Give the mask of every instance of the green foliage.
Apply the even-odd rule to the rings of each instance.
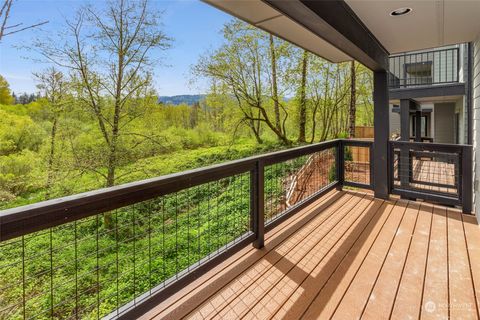
[[[337,171],[336,166],[332,166],[329,170],[328,175],[328,179],[330,183],[336,181],[337,179]]]
[[[24,150],[19,153],[4,156],[0,156],[0,196],[2,201],[7,201],[18,195],[30,192],[41,186],[41,178],[42,174],[40,170],[40,162],[36,154],[29,150]]]
[[[11,94],[10,88],[8,83],[4,77],[0,75],[0,104],[4,104],[8,105],[13,104],[15,99],[14,98]]]
[[[45,133],[39,124],[37,124],[28,116],[17,115],[4,111],[0,108],[0,156],[7,155],[27,149],[34,151],[38,151]]]
[[[223,28],[226,43],[211,55],[202,57],[194,69],[195,73],[206,77],[213,83],[204,100],[192,105],[159,103],[150,88],[151,76],[146,64],[128,86],[130,94],[120,94],[120,98],[113,95],[115,84],[110,82],[110,74],[101,68],[112,68],[102,60],[86,59],[97,63],[86,78],[74,74],[70,79],[60,77],[66,91],[60,96],[43,87],[44,97],[30,103],[10,105],[8,83],[0,80],[0,141],[0,210],[105,187],[109,182],[112,166],[115,170],[114,184],[131,182],[223,162],[285,147],[297,139],[299,119],[299,92],[303,92],[306,109],[306,140],[312,142],[335,137],[345,137],[348,128],[349,70],[347,64],[333,65],[317,57],[310,56],[305,81],[301,81],[300,60],[302,51],[279,39],[272,39],[265,33],[235,20]],[[55,305],[54,319],[74,317],[76,291],[81,292],[78,302],[82,318],[98,318],[172,276],[222,247],[249,229],[249,172],[242,175],[214,182],[89,218],[26,237],[25,243],[14,242],[5,250],[0,250],[0,260],[12,262],[12,268],[0,268],[0,289],[9,283],[22,281],[22,272],[26,275],[27,318]],[[283,192],[287,179],[307,162],[306,156],[265,168],[265,183],[268,200],[267,218],[274,216],[284,204]],[[358,110],[359,124],[371,124],[371,74],[360,65],[357,76]],[[23,293],[20,286],[0,292],[0,311],[4,304],[21,302]],[[34,258],[23,271],[17,259],[22,254]],[[55,270],[53,277],[54,294],[50,297],[49,269],[53,263]],[[96,38],[108,54],[112,49],[108,38]],[[22,316],[21,307],[10,311],[9,318],[16,319]],[[327,174],[330,182],[336,180],[336,168],[331,166]],[[106,226],[105,216],[113,218],[113,228]],[[161,33],[155,43],[161,46],[165,39]],[[351,151],[347,147],[344,159],[351,160]],[[89,90],[95,91],[94,101],[89,100]],[[73,286],[72,274],[81,275]],[[144,79],[143,90],[135,89]],[[93,47],[86,46],[89,58]],[[117,256],[120,260],[120,270],[116,268]],[[98,309],[93,308],[99,299]]]

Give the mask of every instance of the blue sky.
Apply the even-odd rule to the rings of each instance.
[[[189,84],[192,77],[190,73],[190,66],[196,63],[198,56],[220,45],[223,41],[220,31],[224,23],[232,19],[230,16],[206,4],[196,0],[150,0],[152,8],[164,11],[163,20],[163,29],[167,35],[174,38],[173,47],[161,55],[165,57],[163,65],[155,69],[155,87],[160,95],[196,94],[205,92],[206,84],[200,81],[193,85]],[[36,35],[46,32],[54,32],[63,26],[64,19],[73,16],[77,8],[87,3],[98,5],[101,0],[92,1],[76,0],[17,0],[14,5],[9,23],[10,25],[22,22],[29,24],[45,20],[51,21],[40,30],[29,30],[10,36],[5,37],[0,45],[0,73],[6,78],[14,92],[36,92],[35,83],[32,78],[32,72],[44,70],[48,65],[32,61],[29,57],[34,57],[31,52],[16,48],[20,45],[28,45]]]

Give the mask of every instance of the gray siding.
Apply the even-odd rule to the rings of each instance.
[[[455,117],[455,103],[438,103],[434,105],[435,115],[435,126],[435,142],[440,143],[454,143],[455,133],[454,129]]]
[[[390,104],[389,106],[390,116],[390,135],[395,134],[400,134],[400,115],[401,114],[392,112],[393,105]]]
[[[480,33],[474,44],[474,59],[473,82],[473,134],[474,156],[473,171],[474,169],[474,209],[477,214],[477,220],[479,220],[480,206],[480,190],[479,186],[480,172],[479,173],[480,167],[480,110]]]

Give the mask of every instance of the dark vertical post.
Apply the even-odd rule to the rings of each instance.
[[[401,122],[400,139],[402,141],[409,141],[410,135],[410,100],[406,99],[401,99],[400,102],[400,124]]]
[[[264,179],[264,166],[263,161],[260,160],[256,162],[255,167],[251,172],[251,176],[250,181],[251,181],[250,196],[251,212],[252,230],[256,236],[256,240],[254,242],[254,247],[259,249],[264,246]]]
[[[389,126],[389,105],[387,81],[387,71],[374,71],[374,90],[373,94],[374,106],[374,174],[374,189],[375,197],[383,199],[387,199],[389,194],[388,182],[389,178],[388,171],[388,154]]]
[[[473,46],[470,41],[467,45],[467,66],[466,89],[465,95],[467,116],[467,144],[472,145],[473,143],[473,114],[472,110],[473,106]],[[459,58],[456,59],[460,60]]]
[[[473,175],[472,168],[472,146],[464,146],[462,152],[462,166],[461,175],[462,187],[461,185],[462,190],[461,194],[462,198],[462,209],[464,213],[472,213],[472,201],[473,197],[472,192],[473,185],[472,176]]]
[[[415,113],[415,142],[422,142],[421,121],[421,114],[422,116],[421,110],[417,110]]]
[[[403,189],[408,188],[410,180],[410,173],[411,169],[410,154],[408,145],[400,147],[399,161],[398,162],[398,176],[400,180],[400,184]],[[402,99],[400,102],[401,128],[401,141],[410,142],[410,110],[412,101],[408,99]]]
[[[342,140],[338,140],[337,147],[336,157],[337,181],[338,183],[337,188],[338,190],[342,190],[344,182],[344,174],[345,168],[344,159],[345,161],[344,152],[344,145]]]
[[[371,189],[373,189],[373,184],[374,186],[373,179],[373,161],[374,147],[372,143],[369,148],[369,184]],[[391,163],[393,163],[393,158],[389,158],[392,159]],[[389,171],[392,172],[394,171]]]

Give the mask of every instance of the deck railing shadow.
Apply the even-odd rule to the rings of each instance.
[[[190,288],[189,292],[192,290],[197,290],[195,295],[188,297],[184,304],[185,308],[173,310],[167,317],[180,318],[185,317],[203,303],[207,303],[222,291],[230,282],[253,268],[261,261],[271,254],[275,254],[274,249],[286,240],[294,235],[307,225],[316,217],[338,201],[341,201],[345,196],[355,193],[351,191],[344,191],[342,192],[335,192],[332,196],[327,195],[328,199],[319,205],[313,204],[305,209],[309,212],[298,219],[291,219],[279,225],[268,233],[264,247],[258,250],[249,251],[248,255],[242,256],[244,257],[231,263],[235,265],[226,272],[222,273],[220,277],[213,280],[205,287],[203,282],[198,284],[195,288]],[[179,296],[172,300],[162,304],[158,309],[167,309],[175,303]],[[225,265],[223,269],[228,269],[231,265]]]
[[[331,295],[329,291],[323,292],[329,280],[334,274],[340,277],[334,280],[342,280],[346,273],[338,272],[340,267],[344,270],[348,269],[358,253],[358,251],[352,250],[353,246],[362,247],[367,237],[373,230],[383,214],[390,214],[385,212],[386,206],[382,205],[383,201],[378,199],[373,199],[373,205],[357,219],[359,220],[346,238],[337,240],[343,243],[336,249],[333,254],[321,268],[320,272],[313,278],[309,273],[299,285],[303,287],[303,292],[299,295],[286,313],[284,318],[289,319],[300,318],[307,309],[315,302],[314,318],[318,317],[327,304]],[[401,203],[398,205],[406,207],[406,203]],[[316,298],[321,294],[321,299]]]

